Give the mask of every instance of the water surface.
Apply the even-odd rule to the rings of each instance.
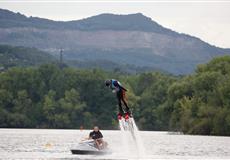
[[[78,131],[80,130],[58,130],[36,129],[0,129],[0,158],[3,159],[75,159],[230,159],[230,137],[206,136],[192,136],[188,135],[172,134],[165,132],[150,132],[142,131],[140,134],[144,145],[145,155],[140,155],[137,148],[131,138],[127,138],[126,141],[122,136],[120,131],[102,131],[106,140],[109,144],[109,146],[113,152],[113,155],[99,156],[80,156],[71,154],[70,149],[75,147],[77,143],[87,136],[90,130]]]

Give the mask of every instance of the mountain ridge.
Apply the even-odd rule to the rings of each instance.
[[[162,29],[162,27],[164,31],[173,32],[170,34],[179,34],[192,37],[191,35],[183,33],[179,33],[168,28],[164,27],[155,21],[150,18],[146,16],[141,13],[122,14],[104,13],[97,15],[80,19],[78,20],[62,21],[58,21],[52,20],[45,18],[35,17],[31,16],[27,16],[18,12],[17,13],[4,9],[0,9],[0,16],[0,20],[3,18],[12,18],[12,15],[16,21],[18,17],[21,20],[30,21],[41,21],[46,22],[55,23],[60,25],[60,29],[62,29],[62,25],[59,24],[64,23],[70,26],[68,29],[84,30],[87,30],[87,28],[83,28],[81,27],[81,23],[92,23],[92,21],[95,21],[100,20],[106,18],[108,21],[110,18],[114,20],[118,20],[121,18],[125,19],[124,20],[128,19],[132,19],[132,23],[137,22],[137,20],[140,20],[138,24],[140,24],[140,22],[147,23],[148,23],[148,26],[142,26],[143,28],[137,28],[139,27],[135,26],[129,30],[150,32],[154,32],[153,28],[151,28],[153,24],[159,28],[160,28],[158,31]],[[123,30],[126,28],[119,28],[119,25],[118,28],[112,28],[115,30]],[[109,28],[96,28],[99,30],[107,29]],[[2,16],[1,15],[3,15],[1,14],[6,15],[6,17]],[[40,27],[36,25],[35,27],[39,27],[38,28]],[[134,24],[130,24],[128,25],[132,25]],[[147,27],[148,28],[145,28],[143,27]],[[109,21],[105,22],[108,23],[108,22]],[[196,37],[194,37],[194,38],[198,38]],[[11,26],[6,26],[9,27]]]
[[[117,63],[147,67],[159,68],[174,74],[185,74],[193,72],[196,65],[202,63],[204,63],[216,56],[230,54],[230,49],[225,49],[215,46],[203,41],[199,38],[182,33],[179,33],[164,27],[156,22],[140,13],[125,15],[118,15],[107,13],[85,18],[80,20],[68,21],[56,21],[35,17],[27,17],[19,13],[14,13],[10,11],[0,9],[0,44],[19,45],[17,46],[35,47],[47,51],[56,56],[59,49],[63,48],[65,53],[64,57],[69,60],[88,61],[101,60],[112,61]]]
[[[200,37],[193,36],[189,34],[175,31],[169,28],[165,27],[161,25],[155,21],[139,12],[139,13],[122,14],[104,13],[93,16],[88,17],[76,20],[60,21],[53,20],[45,18],[41,18],[36,16],[35,17],[31,16],[27,16],[18,12],[13,12],[9,10],[0,8],[0,21],[3,18],[5,18],[1,16],[1,14],[5,14],[9,16],[14,16],[15,18],[17,14],[17,18],[19,17],[24,20],[41,20],[41,21],[60,24],[61,23],[69,23],[71,27],[67,29],[72,29],[70,28],[74,26],[71,26],[76,23],[83,22],[94,19],[102,18],[107,17],[112,18],[109,16],[112,16],[118,18],[122,17],[124,18],[128,18],[132,17],[136,21],[137,16],[140,19],[145,19],[145,20],[155,24],[156,26],[161,27],[165,30],[172,32],[171,34],[180,35],[191,38],[194,38],[210,45],[215,47],[225,49],[229,49],[230,51],[230,48],[226,48],[220,47],[205,41],[199,38]],[[151,28],[143,30],[136,28],[137,31],[154,32],[154,30],[151,30]],[[73,29],[86,30],[88,30],[84,28],[72,28]],[[132,29],[135,31],[135,30],[133,27]],[[124,29],[123,27],[121,30]],[[37,26],[35,27],[40,27],[38,26]],[[103,28],[100,29],[103,30]],[[6,18],[8,18],[7,16]],[[62,29],[61,27],[60,29]],[[118,28],[117,30],[119,30]]]

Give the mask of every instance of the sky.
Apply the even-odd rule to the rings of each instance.
[[[129,0],[99,0],[84,1],[74,0],[67,0],[63,1],[59,0],[21,0],[0,0],[0,8],[22,13],[28,16],[33,16],[55,20],[67,21],[70,20],[76,20],[100,14],[105,13],[124,14],[141,13],[164,26],[180,33],[185,33],[199,38],[215,46],[226,48],[230,48],[230,0],[223,1],[205,0],[201,1],[197,0],[193,1],[189,0],[178,1],[170,0],[159,1],[149,0],[144,0],[140,1],[136,0],[131,1]]]

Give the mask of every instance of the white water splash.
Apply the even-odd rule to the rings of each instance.
[[[133,154],[136,153],[138,154],[136,155],[138,159],[141,159],[145,157],[145,151],[143,143],[140,135],[140,131],[139,131],[134,119],[132,118],[131,118],[127,121],[125,121],[122,117],[122,120],[119,120],[119,126],[121,131],[123,143],[123,146],[125,146],[126,154],[126,155],[130,156],[130,155],[134,156]],[[131,148],[132,150],[134,147],[134,153],[133,151],[131,152]],[[129,153],[133,153],[131,154]]]
[[[134,134],[136,138],[137,147],[138,149],[139,157],[142,158],[146,155],[145,153],[145,149],[143,143],[140,133],[140,132],[136,124],[134,119],[133,118],[131,119],[133,124],[134,130]]]
[[[129,147],[127,141],[127,137],[128,137],[127,133],[124,128],[123,123],[123,121],[121,120],[119,120],[119,124],[121,132],[122,140],[123,152],[124,150],[125,155],[130,155],[130,152]]]

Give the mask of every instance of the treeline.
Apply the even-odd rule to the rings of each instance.
[[[182,77],[177,77],[170,75],[156,72],[150,73],[144,73],[136,75],[129,75],[107,72],[95,69],[91,70],[74,69],[67,67],[62,67],[53,64],[43,65],[37,68],[22,68],[16,67],[0,73],[0,127],[50,128],[78,128],[83,125],[86,128],[90,128],[94,125],[98,125],[103,129],[117,129],[117,123],[116,117],[117,109],[117,104],[115,95],[104,85],[105,79],[112,78],[119,79],[128,90],[127,94],[129,103],[139,127],[143,130],[165,130],[180,131],[190,134],[221,135],[230,135],[230,56],[226,56],[213,59],[210,63],[198,66],[194,74]]]
[[[171,113],[169,126],[173,129],[181,130],[185,133],[191,134],[218,135],[230,135],[230,56],[226,56],[222,57],[216,58],[209,63],[198,66],[194,75],[187,76],[176,82],[172,84],[168,90],[168,99],[167,103],[168,107],[173,109]]]
[[[87,128],[92,126],[92,124],[98,124],[106,128],[113,128],[113,117],[115,114],[116,102],[112,94],[105,89],[104,85],[104,81],[108,76],[104,72],[96,70],[89,71],[85,70],[79,70],[68,68],[61,69],[56,65],[43,65],[38,68],[12,68],[0,74],[0,127],[25,127],[48,128],[78,128],[82,125]]]
[[[31,66],[39,65],[49,63],[55,62],[56,61],[54,57],[45,52],[42,51],[35,48],[24,47],[20,46],[16,46],[2,45],[0,43],[0,66],[1,70],[16,66],[24,67]]]
[[[98,55],[93,58],[92,56],[90,57],[96,60],[87,60],[82,61],[78,60],[69,60],[70,56],[70,59],[74,58],[76,59],[76,57],[71,57],[74,53],[65,53],[64,58],[64,64],[60,63],[60,59],[59,54],[53,55],[49,53],[42,51],[38,49],[34,48],[19,46],[1,45],[0,43],[0,71],[5,70],[12,67],[23,67],[38,66],[44,64],[52,63],[56,63],[58,65],[62,64],[62,67],[67,66],[80,69],[89,69],[100,68],[106,71],[125,73],[133,74],[145,72],[150,71],[156,71],[167,72],[158,68],[152,67],[143,67],[132,65],[127,64],[125,65],[113,62],[109,60],[103,60],[97,59],[95,58],[99,56]],[[96,50],[91,50],[90,52],[95,54]],[[96,51],[100,53],[102,52],[100,51]]]

